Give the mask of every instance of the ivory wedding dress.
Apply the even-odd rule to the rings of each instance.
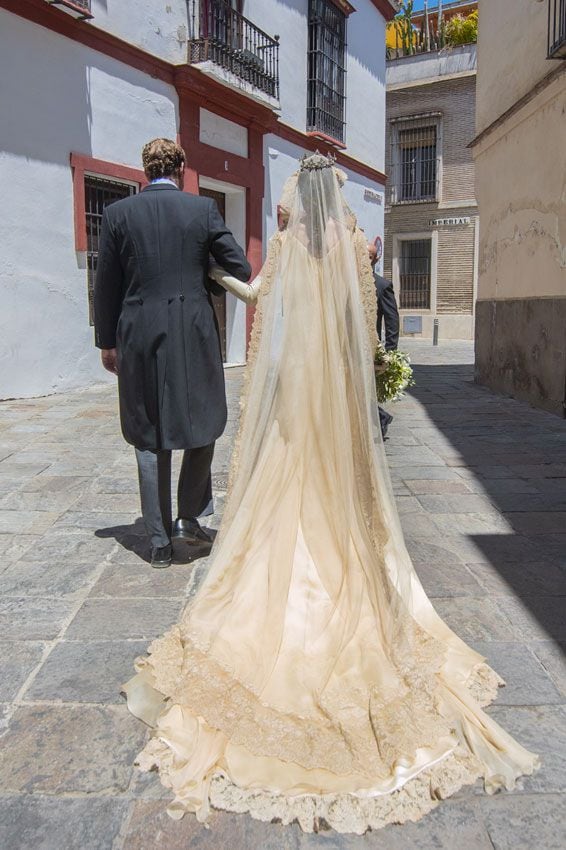
[[[364,237],[342,199],[338,173],[327,159],[317,154],[305,160],[285,189],[290,216],[287,231],[272,238],[260,281],[242,293],[259,294],[251,342],[240,430],[235,449],[225,514],[204,582],[175,627],[150,645],[148,656],[137,661],[137,675],[125,686],[130,710],[156,730],[137,761],[145,769],[158,768],[161,780],[175,795],[168,811],[175,818],[190,810],[205,821],[211,806],[288,824],[296,818],[304,830],[313,831],[321,818],[337,831],[358,833],[393,822],[415,820],[462,786],[484,776],[486,791],[513,787],[517,776],[534,771],[538,761],[481,710],[495,697],[501,679],[441,621],[426,596],[405,547],[392,493],[380,434],[373,365],[375,344],[375,290]],[[217,269],[216,278],[237,291],[239,285]]]

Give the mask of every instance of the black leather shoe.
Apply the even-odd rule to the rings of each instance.
[[[393,416],[385,411],[380,411],[380,422],[382,435],[383,439],[385,439],[390,425],[393,420]]]
[[[183,539],[193,543],[203,544],[208,544],[212,545],[213,539],[207,530],[203,529],[195,518],[187,519],[177,518],[173,527],[172,537],[176,539]]]
[[[158,547],[152,548],[151,559],[151,567],[158,569],[163,569],[169,567],[172,561],[172,548],[171,543],[163,547]]]

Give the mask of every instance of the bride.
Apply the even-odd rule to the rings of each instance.
[[[211,806],[288,824],[296,818],[304,830],[313,831],[321,818],[339,832],[357,832],[418,818],[461,787],[483,776],[487,792],[513,787],[517,776],[534,771],[539,761],[498,726],[481,708],[492,701],[502,680],[442,622],[426,596],[406,550],[392,494],[380,433],[373,361],[376,346],[375,291],[365,240],[340,192],[341,175],[327,158],[317,154],[307,157],[285,187],[285,204],[290,214],[286,230],[273,236],[261,277],[248,287],[215,268],[212,273],[225,287],[257,303],[243,401],[242,421],[234,452],[226,510],[205,580],[178,624],[149,647],[149,655],[137,662],[137,674],[125,687],[130,710],[156,730],[137,761],[143,769],[158,768],[162,783],[175,794],[168,812],[175,818],[190,810],[205,822]]]

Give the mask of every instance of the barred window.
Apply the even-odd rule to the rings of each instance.
[[[400,244],[401,248],[401,254],[399,259],[400,291],[399,305],[401,309],[430,309],[431,303],[431,250],[432,242],[430,238],[420,240],[402,240]]]
[[[94,286],[98,255],[100,230],[104,208],[111,203],[134,194],[138,191],[139,187],[132,184],[89,175],[85,175],[85,203],[87,238],[87,275],[89,318],[90,325],[94,325],[94,312],[93,308]]]
[[[438,122],[429,118],[409,122],[403,121],[395,122],[391,136],[393,149],[391,159],[393,170],[392,202],[429,201],[438,199],[439,152],[438,135]]]
[[[318,131],[343,143],[345,136],[345,89],[346,17],[331,0],[309,0],[308,61],[307,122],[307,130],[311,132]]]
[[[91,12],[91,0],[46,0],[50,5],[54,5],[62,7],[62,9],[68,12],[75,17],[84,20],[93,18],[93,14]]]

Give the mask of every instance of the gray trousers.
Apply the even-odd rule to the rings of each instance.
[[[142,513],[146,528],[153,547],[163,547],[171,543],[172,521],[171,484],[171,450],[141,450],[136,448]],[[178,511],[176,515],[184,520],[213,514],[211,467],[214,451],[214,443],[207,446],[184,451],[177,491]]]

